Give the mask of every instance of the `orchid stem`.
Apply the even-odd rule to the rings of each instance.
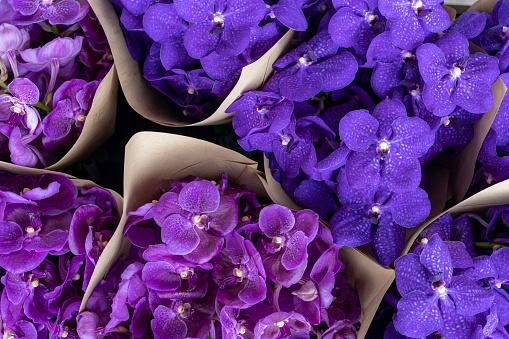
[[[4,82],[0,82],[0,87],[1,87],[7,91],[8,92],[9,92],[8,87]]]
[[[507,247],[498,243],[486,242],[475,242],[474,245],[478,248],[483,248],[492,249],[495,247],[499,247],[497,248],[503,247]]]
[[[49,106],[41,102],[39,102],[35,104],[34,103],[33,107],[36,107],[41,109],[48,113],[52,111],[52,108]]]
[[[60,37],[60,33],[59,33],[56,25],[52,25],[51,29],[54,35],[57,35],[55,36]]]

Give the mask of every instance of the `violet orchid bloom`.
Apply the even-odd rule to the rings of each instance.
[[[178,315],[179,314],[167,307],[160,304],[156,309],[154,313],[154,318],[151,322],[151,327],[154,334],[154,339],[163,339],[170,338],[181,339],[185,339],[188,331],[187,325],[185,323]]]
[[[18,65],[17,58],[19,51],[24,50],[28,48],[30,43],[30,37],[26,29],[20,29],[15,26],[8,23],[4,23],[0,25],[0,57],[5,64],[9,64],[15,78],[19,77]]]
[[[333,216],[330,224],[335,243],[340,246],[349,246],[354,247],[371,242],[371,246],[379,262],[383,265],[388,265],[395,260],[403,248],[405,237],[405,228],[415,227],[429,215],[431,208],[431,204],[425,191],[420,188],[404,193],[394,193],[382,187],[371,186],[361,189],[349,188],[344,170],[339,173],[337,194],[340,201],[343,205]]]
[[[220,316],[220,320],[223,338],[224,339],[239,339],[239,337],[244,338],[254,338],[254,330],[255,324],[250,318],[248,314],[244,311],[238,308],[225,306],[221,309]]]
[[[4,245],[0,257],[0,265],[10,272],[17,273],[22,273],[33,269],[39,265],[49,253],[53,251],[58,252],[64,247],[68,239],[68,231],[71,218],[71,214],[67,212],[54,216],[43,215],[38,207],[27,205],[9,204],[5,210],[5,220],[1,222],[2,234],[5,234],[3,241]]]
[[[506,132],[509,128],[509,93],[506,92],[491,126],[491,128],[495,131],[497,136],[496,143],[497,147],[501,147],[504,148],[504,153],[508,154],[507,149],[509,145],[509,136]],[[500,78],[504,83],[507,87],[509,84],[509,73],[500,74]]]
[[[319,325],[322,320],[321,312],[330,306],[334,298],[332,294],[335,284],[335,276],[344,266],[338,258],[338,247],[333,247],[323,253],[315,263],[310,272],[308,277],[303,278],[305,282],[292,292],[295,311],[303,315],[312,325]]]
[[[66,25],[71,25],[81,20],[88,12],[90,7],[87,1],[79,0],[47,0],[43,1],[33,0],[11,0],[10,3],[15,12],[12,19],[15,24],[26,25],[43,21],[48,20],[51,25],[63,24]]]
[[[81,297],[74,297],[64,301],[60,309],[58,310],[56,319],[52,326],[48,326],[49,328],[49,339],[64,338],[71,338],[79,336],[76,330],[76,317],[79,311],[80,306],[82,299]]]
[[[53,98],[53,111],[48,114],[42,121],[43,131],[43,143],[45,147],[49,149],[64,145],[69,145],[74,143],[80,135],[83,129],[87,115],[91,107],[94,96],[96,91],[99,86],[99,81],[93,81],[88,83],[80,79],[74,79],[62,84],[55,92]]]
[[[161,228],[161,239],[166,245],[169,253],[175,255],[183,255],[186,260],[199,264],[207,262],[215,256],[221,249],[224,241],[223,237],[234,229],[238,222],[238,207],[234,198],[226,196],[221,196],[217,187],[209,181],[204,180],[191,182],[184,186],[178,195],[172,192],[167,193],[169,199],[168,204],[172,207],[168,212],[172,213],[164,219],[162,223],[158,223]]]
[[[294,213],[286,207],[278,205],[270,205],[260,210],[259,225],[260,229],[263,236],[258,241],[257,247],[262,257],[263,263],[267,277],[279,284],[285,287],[289,287],[299,281],[302,277],[306,268],[308,255],[307,250],[308,245],[316,236],[318,229],[318,215],[310,210],[304,210]]]
[[[57,272],[55,266],[50,262],[46,260],[35,269],[26,273],[18,274],[8,272],[1,280],[5,287],[4,292],[5,296],[12,305],[19,310],[16,312],[10,312],[9,317],[4,317],[3,321],[6,322],[7,326],[11,326],[16,322],[25,316],[31,319],[36,323],[43,324],[53,316],[52,312],[49,309],[48,300],[43,296],[58,283],[57,278]]]
[[[40,335],[44,336],[44,330],[39,333],[33,323],[29,321],[25,320],[19,320],[14,325],[8,326],[0,320],[0,325],[2,325],[0,328],[0,335],[6,338],[27,338],[25,339],[34,338],[39,338],[39,334]]]
[[[366,53],[371,42],[375,37],[382,26],[383,18],[378,10],[376,1],[366,1],[334,0],[332,2],[336,10],[329,23],[328,27],[328,31],[333,41],[343,48],[351,48],[360,58],[365,59]]]
[[[490,87],[496,80],[499,74],[497,58],[480,53],[469,55],[468,40],[458,32],[449,32],[438,39],[435,44],[427,43],[418,48],[416,53],[419,64],[419,71],[425,83],[423,94],[423,99],[426,107],[436,115],[441,116],[447,115],[453,111],[457,105],[471,113],[483,113],[488,111],[493,103],[493,93]]]
[[[222,250],[214,259],[214,269],[212,272],[212,277],[219,287],[217,295],[217,300],[227,306],[238,308],[247,308],[264,300],[267,295],[266,277],[261,257],[251,241],[246,240],[235,231],[226,236],[226,250]]]
[[[448,13],[442,7],[443,0],[380,0],[378,4],[381,14],[387,18],[390,24],[391,41],[397,46],[406,49],[410,49],[418,47],[424,40],[428,33],[436,33],[447,29],[451,23]]]
[[[500,72],[504,73],[509,65],[508,38],[508,31],[507,27],[509,23],[508,15],[509,11],[509,5],[503,1],[497,1],[494,7],[490,17],[488,16],[485,29],[482,35],[479,36],[476,41],[485,51],[491,55],[495,55],[500,60],[499,65]]]
[[[269,12],[268,16],[277,18],[282,24],[291,29],[298,31],[306,31],[308,27],[307,19],[304,13],[303,14],[303,9],[306,4],[307,0],[280,0],[269,8]]]
[[[453,271],[450,254],[446,246],[436,233],[429,240],[420,256],[410,253],[396,260],[395,265],[397,271],[396,284],[402,298],[398,303],[398,311],[393,318],[395,328],[401,334],[412,337],[424,337],[436,331],[449,338],[470,337],[476,324],[474,315],[485,311],[491,307],[494,297],[493,293],[479,286],[469,278],[461,275],[453,276]]]
[[[487,184],[490,185],[504,180],[509,179],[509,156],[499,156],[496,145],[497,138],[497,133],[492,129],[490,129],[484,140],[478,155],[478,161],[483,165],[477,172],[474,177],[474,182],[484,179]]]
[[[248,45],[250,36],[250,28],[258,25],[263,18],[266,12],[266,8],[265,3],[261,0],[253,0],[248,2],[241,0],[229,0],[225,1],[211,0],[204,2],[197,0],[176,0],[174,3],[175,9],[180,16],[190,24],[184,36],[184,46],[191,57],[196,58],[204,57],[214,51],[221,55],[228,56],[232,56],[240,54]]]
[[[311,327],[305,317],[298,313],[294,312],[276,312],[258,321],[254,330],[254,339],[271,339],[291,337],[295,336],[298,337],[300,332],[305,332],[301,334],[308,334],[311,329]]]
[[[68,38],[57,38],[53,40],[41,47],[20,51],[20,55],[24,62],[23,66],[33,72],[43,72],[50,75],[49,81],[47,85],[45,100],[51,92],[52,92],[58,76],[64,79],[69,79],[78,73],[79,68],[75,60],[81,49],[84,37],[78,36],[74,39]]]
[[[236,112],[233,118],[233,126],[237,135],[244,138],[253,133],[265,131],[270,133],[280,131],[288,125],[290,121],[294,106],[293,102],[273,92],[250,91],[245,93],[231,105],[228,108],[225,112],[228,113]]]
[[[32,106],[39,102],[40,93],[38,88],[33,82],[26,78],[15,78],[8,86],[9,94],[0,94],[0,121],[12,127],[18,126],[18,123],[27,130],[28,134],[32,136],[32,140],[40,134],[41,126],[41,120],[37,109]]]
[[[421,179],[421,168],[418,158],[426,153],[433,143],[434,135],[429,126],[425,121],[417,117],[407,117],[405,106],[400,101],[386,99],[377,105],[372,116],[367,110],[360,110],[349,112],[339,123],[339,136],[349,149],[353,151],[348,156],[345,169],[349,185],[353,188],[362,188],[380,183],[387,186],[390,191],[401,193],[413,191],[418,187]]]
[[[83,275],[78,272],[83,273],[82,267],[84,263],[84,256],[74,256],[70,255],[65,260],[59,259],[59,271],[61,279],[61,284],[51,289],[51,291],[44,295],[44,298],[49,301],[49,310],[54,313],[58,313],[62,306],[68,298],[69,286],[74,282],[81,280]],[[86,291],[86,286],[84,283],[82,290]],[[63,258],[62,254],[61,258]]]
[[[292,100],[301,102],[311,98],[321,92],[337,90],[345,87],[353,81],[357,72],[358,66],[356,59],[350,52],[343,52],[336,54],[338,50],[338,46],[331,39],[327,31],[322,31],[313,38],[307,43],[302,44],[281,58],[273,64],[273,68],[277,71],[263,88],[268,91],[279,91],[283,97]]]
[[[39,162],[44,167],[50,166],[51,158],[47,159],[41,149],[28,143],[34,140],[35,136],[28,133],[25,129],[17,127],[11,128],[13,127],[8,126],[6,131],[1,132],[8,137],[8,149],[10,153],[9,155],[13,163],[20,166],[31,167],[35,167]]]

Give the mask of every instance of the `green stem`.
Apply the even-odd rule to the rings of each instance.
[[[8,87],[5,83],[1,82],[0,83],[0,87],[1,87],[6,90],[8,91],[6,92],[9,92]]]
[[[47,105],[43,104],[45,103],[39,102],[34,105],[33,106],[41,109],[45,111],[46,112],[51,112],[52,110],[52,108]]]
[[[56,25],[52,25],[52,30],[53,34],[57,36],[58,37],[60,37],[60,33],[59,33]]]
[[[475,247],[479,248],[483,248],[492,249],[495,247],[507,247],[498,243],[486,242],[476,242],[474,243]]]

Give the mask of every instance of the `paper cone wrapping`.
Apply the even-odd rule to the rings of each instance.
[[[115,66],[115,64],[101,81],[94,97],[91,108],[86,118],[82,132],[76,141],[65,155],[54,164],[46,168],[46,170],[54,171],[58,171],[66,168],[85,158],[94,151],[114,133],[115,125],[117,103],[118,83],[118,78]],[[9,164],[20,170],[24,167],[0,161],[0,167]]]
[[[150,132],[142,132],[133,136],[126,147],[124,178],[124,208],[122,218],[118,228],[99,259],[83,301],[81,310],[85,309],[86,301],[97,284],[109,271],[121,255],[126,254],[128,239],[123,237],[123,229],[128,219],[125,215],[144,204],[160,197],[162,188],[169,188],[169,180],[179,180],[191,175],[201,177],[208,180],[218,180],[221,172],[226,172],[231,185],[246,185],[247,189],[256,192],[259,197],[266,198],[275,194],[266,190],[268,186],[261,172],[256,171],[257,163],[231,150],[203,141],[182,136]],[[350,285],[358,291],[362,310],[361,327],[359,331],[359,338],[363,338],[386,290],[394,280],[394,271],[380,266],[355,249],[345,247],[340,250],[340,257],[346,266],[346,273]]]
[[[180,106],[151,86],[150,82],[143,77],[142,66],[131,57],[118,17],[110,0],[88,0],[91,6],[103,28],[107,37],[118,72],[121,87],[130,106],[138,113],[148,119],[159,124],[174,127],[216,125],[228,123],[231,121],[233,114],[226,114],[225,111],[242,93],[260,88],[270,76],[272,72],[272,64],[281,56],[288,51],[295,32],[290,30],[268,51],[257,61],[243,68],[240,78],[231,92],[216,111],[209,118],[196,123],[192,123],[178,120],[176,113],[183,110]]]

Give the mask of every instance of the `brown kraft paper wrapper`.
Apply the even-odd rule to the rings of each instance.
[[[64,169],[87,157],[114,133],[115,125],[117,103],[118,83],[118,78],[115,66],[115,64],[102,80],[95,94],[91,108],[86,118],[83,130],[77,140],[71,147],[65,155],[55,163],[46,168],[46,170],[57,171]],[[20,169],[25,167],[0,161],[0,167],[8,164]]]
[[[121,87],[130,106],[138,113],[148,119],[159,124],[174,127],[216,125],[228,123],[232,120],[233,114],[226,114],[225,111],[242,93],[260,88],[270,76],[272,72],[272,64],[289,49],[295,32],[290,30],[268,51],[257,61],[243,68],[240,78],[231,92],[216,111],[208,119],[195,123],[185,122],[178,119],[176,113],[182,110],[180,106],[151,86],[149,82],[143,77],[142,66],[132,59],[127,46],[126,40],[120,27],[119,19],[110,0],[88,0],[91,6],[99,20],[106,34],[117,68]]]
[[[127,252],[129,240],[123,237],[123,229],[128,219],[126,215],[147,202],[160,197],[161,193],[160,188],[168,188],[170,180],[179,180],[191,175],[217,181],[221,172],[226,172],[232,185],[246,185],[247,189],[254,191],[261,197],[272,197],[275,193],[265,189],[269,187],[265,181],[263,173],[256,171],[257,163],[231,150],[203,141],[182,136],[150,132],[142,132],[133,136],[127,145],[124,172],[124,209],[120,225],[99,259],[83,301],[81,311],[85,309],[86,301],[97,284],[109,271],[119,257]],[[340,250],[340,257],[346,266],[346,272],[350,285],[358,291],[362,310],[361,328],[358,333],[359,339],[363,338],[384,294],[394,279],[394,271],[377,264],[355,249],[345,247]]]

